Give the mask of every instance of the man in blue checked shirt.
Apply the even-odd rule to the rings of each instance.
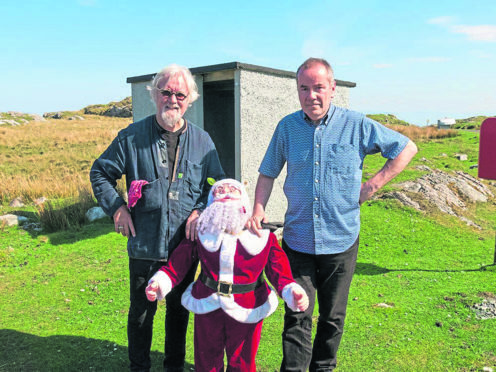
[[[360,205],[403,170],[417,152],[417,146],[406,137],[359,113],[331,105],[336,87],[332,68],[325,59],[309,58],[297,70],[297,90],[302,110],[298,111],[283,118],[278,125],[259,169],[259,176],[256,188],[253,215],[246,225],[252,232],[260,234],[261,222],[266,221],[265,208],[271,193],[274,182],[287,162],[287,176],[284,186],[284,192],[288,201],[288,207],[285,217],[282,246],[288,256],[295,280],[306,290],[311,304],[305,312],[294,312],[286,306],[283,340],[283,357],[281,371],[331,371],[336,367],[336,356],[343,330],[350,285],[355,268],[359,241],[360,219]],[[364,156],[378,152],[387,159],[383,168],[366,182],[361,184]],[[316,294],[319,304],[319,316],[315,338],[312,349],[312,318]]]

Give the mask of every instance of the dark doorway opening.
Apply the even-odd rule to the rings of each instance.
[[[227,177],[231,178],[235,178],[235,118],[234,95],[234,80],[222,80],[224,81],[208,82],[204,83],[203,88],[203,100],[204,128],[210,135],[216,146],[220,159],[222,165]]]

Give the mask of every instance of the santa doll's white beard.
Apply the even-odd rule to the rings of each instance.
[[[227,202],[215,202],[208,206],[199,217],[198,226],[198,231],[201,233],[211,233],[215,234],[222,233],[226,233],[234,235],[242,231],[249,217],[249,216],[246,210],[239,201],[229,201]]]

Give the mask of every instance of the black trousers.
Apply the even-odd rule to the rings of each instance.
[[[127,328],[128,340],[128,351],[131,371],[149,371],[151,367],[150,351],[151,347],[153,330],[153,321],[157,306],[157,301],[151,302],[147,300],[145,290],[149,280],[160,268],[165,263],[157,261],[134,259],[130,258],[129,262],[130,280],[130,305]],[[184,280],[171,291],[166,297],[165,340],[164,371],[183,371],[185,355],[186,332],[190,313],[181,305],[181,297],[186,288],[194,279],[197,265],[193,265]]]
[[[294,312],[285,306],[284,329],[282,337],[283,345],[283,359],[280,371],[293,371],[304,372],[308,370],[312,372],[332,371],[336,366],[336,357],[343,330],[350,285],[355,269],[359,242],[358,239],[347,251],[338,254],[320,255],[315,255],[300,253],[293,250],[283,241],[282,246],[288,257],[294,278],[306,290],[310,303],[308,309],[304,312]],[[314,309],[316,295],[319,306],[319,314],[315,338],[312,346],[312,316]]]

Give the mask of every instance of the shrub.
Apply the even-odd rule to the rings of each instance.
[[[37,207],[38,215],[43,229],[47,232],[54,232],[63,230],[78,229],[85,223],[85,215],[88,209],[96,205],[90,190],[86,188],[79,189],[79,195],[77,199],[72,198],[63,200],[57,203],[53,203],[49,201]]]

